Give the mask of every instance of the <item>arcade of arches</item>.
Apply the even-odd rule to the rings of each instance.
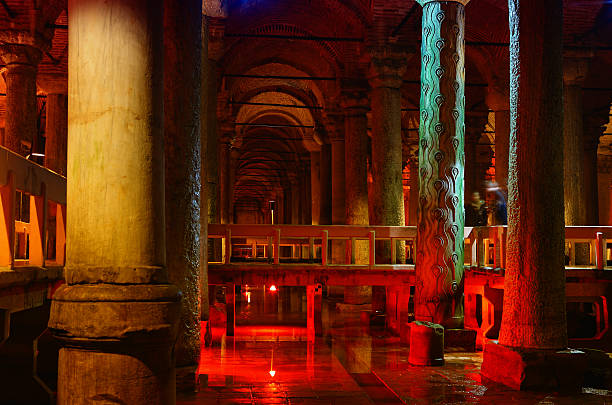
[[[0,356],[16,368],[2,372],[0,402],[78,404],[92,403],[174,404],[178,392],[202,391],[178,401],[234,403],[224,389],[248,389],[248,401],[259,402],[252,359],[272,349],[268,389],[276,389],[275,403],[407,403],[456,402],[455,387],[473,384],[474,392],[458,401],[475,402],[495,383],[517,388],[576,388],[576,404],[585,402],[584,375],[597,375],[601,403],[612,396],[611,338],[606,334],[612,282],[602,243],[612,223],[612,2],[604,0],[309,0],[0,0],[0,163],[3,216],[0,282]],[[587,277],[604,291],[587,304],[596,312],[576,328],[574,308],[569,283]],[[311,397],[280,388],[291,384],[272,372],[274,360],[288,366],[304,360],[311,375],[294,371],[294,389],[309,386]],[[479,262],[474,236],[487,230],[504,236],[483,251],[495,258],[493,266]],[[586,346],[572,339],[592,318],[602,350],[566,350]],[[484,285],[476,313],[468,303],[468,273],[500,282]],[[44,278],[46,283],[39,302],[14,311],[3,297],[29,297]],[[65,250],[53,239],[54,266],[49,264],[49,232],[65,220]],[[33,190],[27,219],[10,214],[31,185]],[[427,373],[448,372],[448,392],[439,394]],[[48,177],[63,185],[63,204],[45,206],[55,192]],[[342,400],[315,385],[336,377]],[[586,260],[582,275],[566,280],[566,267]],[[364,351],[369,352],[364,372],[347,365]],[[336,350],[347,335],[368,347]],[[391,349],[407,358],[393,367],[383,365]],[[464,357],[449,355],[455,345],[480,349]],[[245,286],[250,271],[271,282]],[[474,377],[452,364],[468,359]],[[215,374],[224,374],[223,389],[211,389]],[[42,376],[31,377],[31,352]],[[594,235],[577,237],[568,256],[568,234]],[[310,353],[301,361],[291,357],[292,349]],[[227,349],[233,341],[234,364],[228,367]],[[32,258],[38,242],[43,255],[40,264]],[[283,336],[286,351],[269,345]],[[422,384],[426,393],[419,397],[410,384]],[[265,241],[239,236],[248,230]],[[277,281],[279,290],[270,296],[269,284]],[[29,168],[22,182],[17,166]],[[496,310],[483,312],[485,298]],[[257,328],[273,319],[274,328]],[[380,400],[376,388],[391,396]]]

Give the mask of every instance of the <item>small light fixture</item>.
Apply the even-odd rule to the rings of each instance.
[[[269,288],[269,291],[274,292],[278,291],[277,290],[277,287],[275,285],[271,285]]]

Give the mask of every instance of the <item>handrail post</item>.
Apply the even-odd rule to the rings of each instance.
[[[276,227],[275,232],[274,253],[274,264],[277,265],[280,263],[280,244],[281,236],[280,238],[281,233],[281,229]]]
[[[324,230],[322,231],[321,252],[322,263],[323,267],[328,265],[328,230]]]
[[[375,263],[375,232],[376,231],[372,230],[369,233],[369,265],[374,267]]]
[[[231,229],[228,224],[226,226],[225,247],[225,263],[226,265],[230,264],[231,256]]]
[[[355,237],[351,237],[350,242],[350,264],[356,264],[356,239]]]
[[[315,253],[314,237],[309,237],[309,260],[312,262],[316,256]]]
[[[397,251],[396,241],[391,236],[390,240],[391,246],[391,264],[393,265],[397,264],[397,254],[396,249]]]
[[[268,236],[267,241],[268,239],[268,250],[267,255],[269,262],[272,262],[274,259],[273,239],[273,237],[272,236]]]
[[[596,267],[599,271],[604,269],[604,252],[603,233],[601,232],[597,232],[596,235],[595,244],[596,254],[595,259],[596,257]]]

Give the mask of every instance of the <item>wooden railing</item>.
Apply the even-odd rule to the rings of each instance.
[[[607,247],[607,240],[612,241],[612,227],[594,226],[567,226],[565,235],[566,253],[567,258],[566,268],[593,268],[601,270],[607,267],[607,261],[612,259],[611,254]],[[484,227],[466,228],[466,240],[465,257],[466,265],[480,268],[489,267],[505,269],[506,265],[507,226],[493,226],[491,227]],[[577,244],[587,244],[590,252],[586,262],[576,263],[576,251]]]
[[[42,267],[47,266],[63,266],[65,258],[66,194],[66,178],[0,146],[0,267],[11,268],[22,266]]]
[[[230,264],[237,259],[236,255],[232,255],[234,245],[244,246],[244,250],[251,253],[247,258],[252,259],[262,258],[267,261],[278,265],[284,260],[298,259],[304,264],[317,264],[325,266],[346,265],[358,267],[375,267],[383,264],[376,263],[376,241],[386,240],[391,241],[391,265],[396,265],[396,250],[398,245],[397,241],[407,241],[407,256],[411,257],[416,235],[416,227],[384,226],[353,226],[335,225],[321,226],[299,225],[253,225],[231,224],[208,224],[208,238],[213,239],[222,239],[222,255],[224,264]],[[329,246],[329,241],[339,241],[344,242],[345,250],[345,260],[336,261],[332,263]],[[367,241],[369,260],[364,264],[356,264],[355,254],[359,241]],[[291,251],[291,255],[281,255],[282,247],[287,247]],[[258,255],[258,250],[262,251],[263,255]],[[242,243],[235,242],[239,239]],[[263,245],[263,249],[257,248]]]

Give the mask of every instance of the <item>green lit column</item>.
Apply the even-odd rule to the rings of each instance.
[[[464,217],[463,208],[464,152],[464,7],[468,1],[444,1],[418,0],[423,7],[421,89],[419,140],[419,205],[416,268],[416,283],[415,316],[417,320],[435,322],[447,327],[460,327],[463,319],[462,311],[456,311],[461,297],[459,289],[463,275],[463,239]]]

